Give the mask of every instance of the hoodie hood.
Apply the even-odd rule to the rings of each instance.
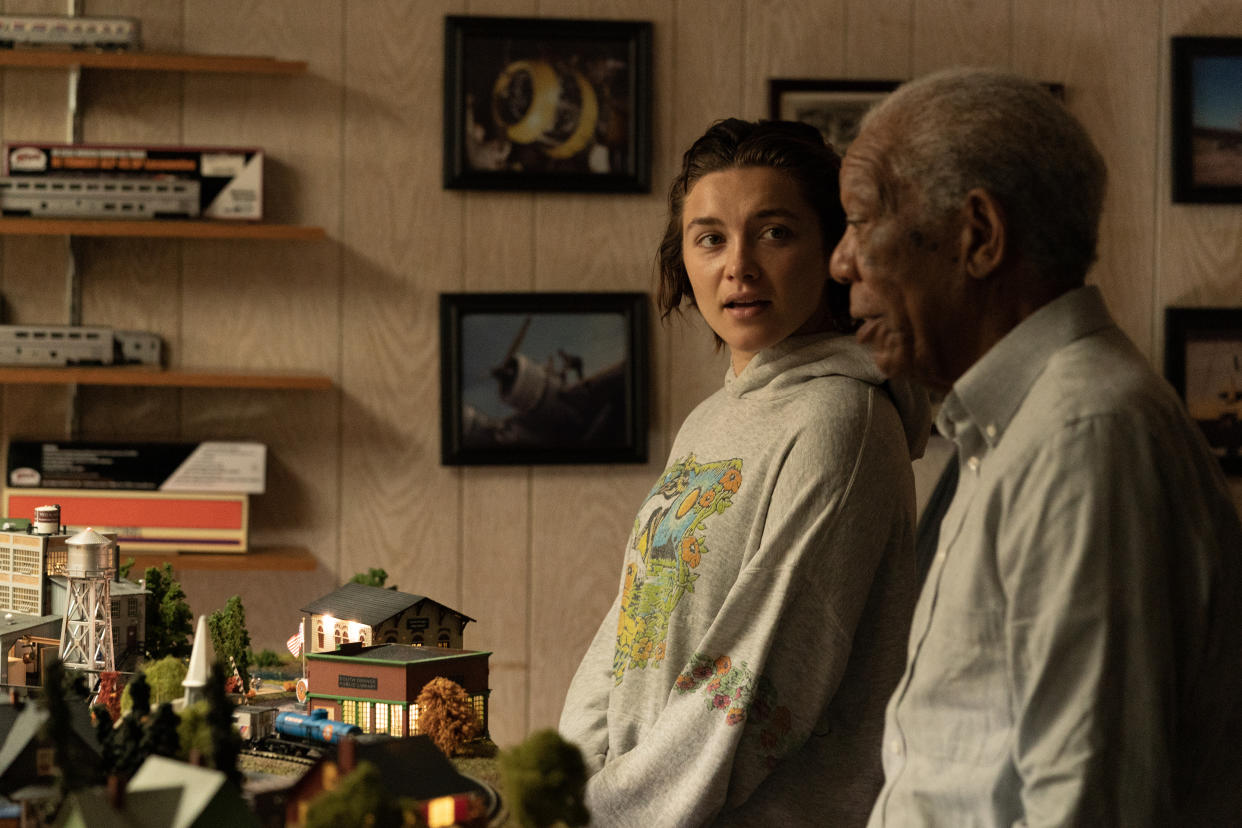
[[[844,376],[883,388],[892,401],[901,420],[911,458],[916,459],[922,456],[930,431],[932,416],[928,394],[922,387],[901,379],[886,379],[876,366],[870,350],[848,335],[821,333],[789,337],[779,343],[756,354],[740,375],[734,375],[731,365],[725,370],[725,391],[733,397],[750,399],[773,399],[789,394],[802,384],[825,376]]]

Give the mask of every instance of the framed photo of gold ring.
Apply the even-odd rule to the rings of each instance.
[[[445,188],[615,192],[649,192],[651,176],[651,92],[652,26],[651,22],[529,18],[447,16],[445,23],[444,143],[443,176]]]

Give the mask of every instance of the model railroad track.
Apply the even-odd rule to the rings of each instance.
[[[246,770],[258,771],[271,774],[286,775],[300,774],[316,763],[322,754],[318,752],[309,752],[305,754],[293,754],[255,748],[243,748],[240,762]]]

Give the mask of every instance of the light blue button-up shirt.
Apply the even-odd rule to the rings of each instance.
[[[1215,824],[1219,795],[1242,791],[1238,762],[1242,661],[1241,527],[1218,464],[1176,396],[1110,319],[1097,290],[1089,286],[1064,295],[1026,319],[962,376],[943,404],[937,425],[957,443],[960,478],[913,621],[904,675],[887,707],[883,755],[886,782],[871,817],[870,826],[1151,826]]]

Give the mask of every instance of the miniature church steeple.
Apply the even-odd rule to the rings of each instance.
[[[214,652],[205,615],[199,615],[186,676],[182,683],[185,690],[182,709],[206,698],[205,689],[210,673],[210,667],[214,659]]]

